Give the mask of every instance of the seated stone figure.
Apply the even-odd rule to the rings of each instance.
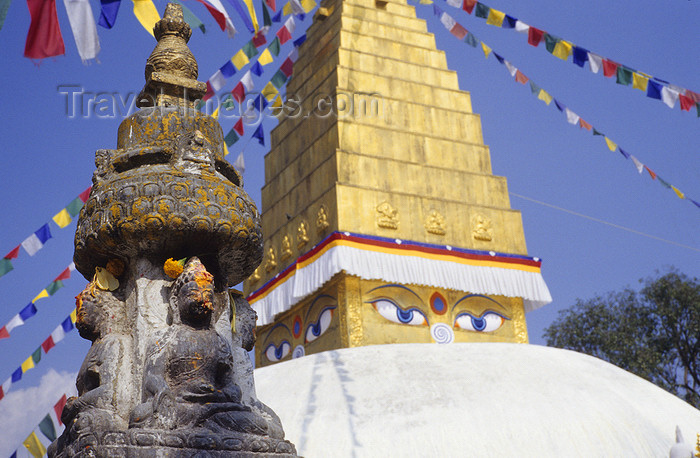
[[[212,320],[214,309],[214,292],[213,277],[195,256],[185,264],[184,269],[172,286],[170,297],[172,324],[149,352],[145,366],[142,397],[144,402],[132,411],[130,427],[169,430],[177,429],[190,431],[200,429],[213,433],[237,432],[261,435],[267,433],[267,423],[241,402],[241,389],[233,382],[233,362],[229,345],[214,329]]]
[[[122,387],[130,386],[132,342],[126,321],[124,303],[112,292],[97,288],[92,281],[76,298],[77,321],[76,326],[81,336],[93,342],[91,347],[78,373],[76,384],[79,396],[69,398],[63,411],[61,419],[67,427],[58,442],[54,442],[49,450],[51,455],[61,450],[66,441],[82,437],[99,430],[106,431],[127,430],[129,414],[129,393],[118,391],[117,380]]]

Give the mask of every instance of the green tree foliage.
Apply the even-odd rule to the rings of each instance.
[[[700,284],[697,278],[691,279],[682,273],[672,270],[662,276],[641,281],[644,285],[640,291],[628,289],[587,300],[578,300],[573,307],[559,312],[557,319],[544,331],[547,345],[577,351],[600,358],[642,377],[678,396],[694,406],[700,409]]]

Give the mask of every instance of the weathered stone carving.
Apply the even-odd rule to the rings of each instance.
[[[169,4],[163,18],[153,29],[159,42],[146,64],[146,84],[139,99],[140,111],[121,122],[116,150],[97,150],[92,192],[79,217],[74,256],[76,267],[91,283],[77,298],[77,326],[82,336],[94,342],[76,378],[79,396],[69,399],[62,417],[67,429],[49,448],[50,457],[94,456],[167,457],[213,456],[296,457],[294,446],[286,440],[279,418],[255,397],[251,363],[247,352],[254,344],[255,313],[242,296],[227,289],[250,275],[260,264],[263,251],[258,210],[242,188],[241,177],[223,157],[223,135],[217,121],[192,109],[194,100],[202,95],[205,86],[197,80],[197,64],[186,45],[192,30],[183,22],[181,6]]]

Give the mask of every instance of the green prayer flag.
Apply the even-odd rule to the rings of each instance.
[[[57,280],[46,286],[46,290],[50,297],[51,296],[64,286],[63,282],[61,280]]]
[[[263,18],[264,26],[268,26],[269,28],[272,24],[272,21],[268,10],[265,4],[264,3],[262,4],[263,10]]]
[[[594,128],[593,129],[593,135],[605,136],[604,135],[604,134],[598,131]]]
[[[534,82],[530,81],[529,84],[530,84],[531,92],[534,94],[538,95],[541,89],[539,86],[537,86]]]
[[[469,45],[472,47],[476,48],[478,44],[478,41],[474,34],[470,32],[468,32],[466,37],[464,41]]]
[[[5,20],[11,1],[12,0],[0,0],[0,30],[1,30]]]
[[[660,183],[664,186],[669,189],[671,189],[671,185],[660,177],[660,176],[657,175],[657,178]]]
[[[179,0],[173,0],[182,7],[184,19],[187,24],[192,28],[198,27],[203,33],[207,33],[205,27],[201,20],[189,9]]]
[[[32,354],[31,356],[34,363],[35,364],[39,363],[41,359],[41,355],[42,349],[40,345]]]
[[[629,69],[621,65],[619,65],[616,72],[617,84],[628,85],[632,84],[632,76],[633,72]]]
[[[49,414],[47,414],[42,421],[38,425],[40,430],[49,440],[53,442],[57,438],[55,428],[52,420]]]
[[[272,43],[268,46],[268,50],[275,56],[279,56],[280,50],[280,42],[278,37],[275,37],[275,38]]]
[[[697,115],[699,118],[700,116],[700,103],[696,103]]]
[[[558,43],[559,39],[556,37],[547,33],[544,34],[545,45],[548,52],[553,53],[557,43]]]
[[[272,78],[271,83],[279,90],[286,84],[287,80],[287,78],[285,74],[280,70],[278,70]]]
[[[67,212],[73,217],[75,217],[79,214],[80,210],[84,204],[80,198],[76,197],[73,201],[70,202],[66,208]]]
[[[490,11],[490,8],[484,4],[480,2],[477,2],[475,10],[475,16],[480,18],[487,19]]]
[[[9,272],[13,270],[13,266],[11,260],[6,258],[2,258],[2,260],[0,260],[0,276],[2,276]]]
[[[253,57],[258,54],[257,48],[255,46],[252,42],[253,41],[249,41],[243,46],[242,50],[244,53],[249,59]]]
[[[231,129],[225,137],[224,139],[227,146],[231,146],[239,140],[239,137],[236,132],[232,129]]]
[[[195,109],[199,111],[206,103],[205,101],[200,99],[200,100],[197,101],[195,105]]]
[[[228,110],[235,108],[235,102],[231,94],[229,93],[226,99],[222,101],[221,106],[222,107]]]

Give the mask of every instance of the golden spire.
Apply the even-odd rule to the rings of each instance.
[[[192,107],[194,102],[206,93],[206,84],[197,81],[198,71],[197,62],[187,45],[192,32],[190,27],[184,20],[181,6],[170,2],[166,7],[163,19],[159,20],[154,27],[154,35],[159,42],[147,60],[145,71],[146,84],[139,95],[137,103],[137,107],[168,106],[174,106]]]

